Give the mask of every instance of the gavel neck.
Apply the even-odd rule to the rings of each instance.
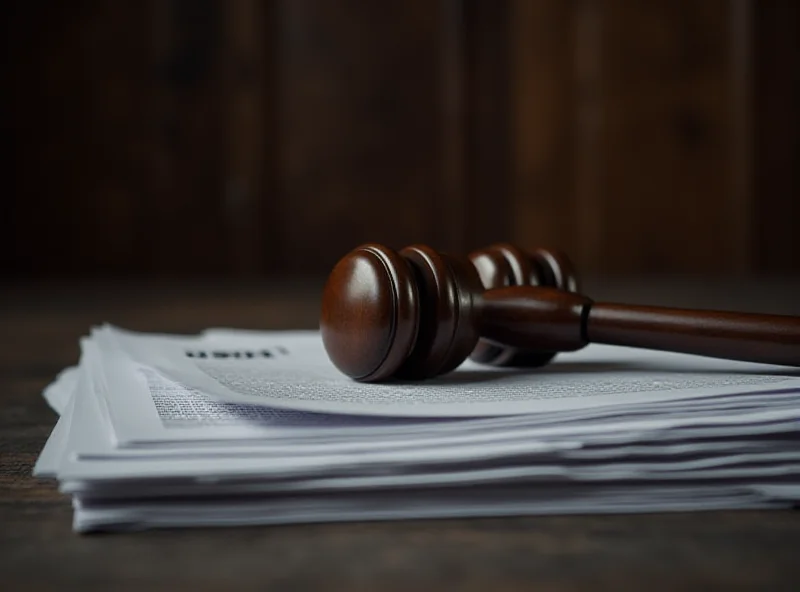
[[[582,295],[550,288],[529,286],[514,286],[486,291],[476,302],[478,314],[479,330],[483,338],[509,346],[548,352],[575,351],[587,345],[586,324],[593,301]]]
[[[795,317],[728,312],[674,309],[659,307],[597,303],[582,295],[546,287],[516,286],[485,291],[476,301],[480,334],[485,340],[530,351],[555,352],[576,351],[591,342],[684,353],[738,360],[794,366],[800,366],[800,318]]]

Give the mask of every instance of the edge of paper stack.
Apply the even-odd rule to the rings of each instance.
[[[105,325],[82,339],[80,363],[61,372],[42,394],[60,416],[36,464],[34,475],[57,480],[61,492],[73,498],[75,531],[341,521],[584,513],[616,513],[795,507],[800,501],[800,376],[796,369],[594,345],[576,353],[559,355],[548,367],[532,370],[488,368],[468,361],[450,375],[419,383],[358,384],[340,375],[328,362],[317,331],[263,332],[213,329],[191,336],[136,333]]]

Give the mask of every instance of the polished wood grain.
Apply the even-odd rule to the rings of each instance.
[[[396,252],[378,247],[365,246],[348,258],[343,259],[333,270],[326,284],[322,305],[320,328],[329,355],[336,366],[346,374],[359,380],[370,381],[382,380],[392,374],[408,357],[417,340],[420,311],[420,295],[410,266]],[[444,323],[452,319],[452,315],[445,315]]]
[[[340,260],[331,273],[323,291],[320,321],[322,341],[331,360],[340,371],[354,379],[367,382],[399,377],[420,379],[435,376],[453,369],[467,358],[479,339],[473,297],[483,290],[474,266],[422,245],[408,247],[399,252],[379,244],[368,244],[354,250]]]
[[[585,328],[586,318],[591,316],[592,301],[584,295],[536,286],[517,286],[488,290],[478,296],[480,315],[479,322],[480,334],[489,340],[519,348],[538,349],[545,352],[575,351],[588,345]]]
[[[52,483],[31,477],[32,466],[57,418],[41,399],[41,390],[61,368],[78,361],[78,339],[92,325],[106,321],[135,330],[192,333],[210,326],[274,329],[317,327],[322,281],[215,282],[122,282],[3,284],[0,290],[0,323],[5,338],[0,346],[0,587],[5,590],[390,590],[611,590],[618,591],[733,590],[793,591],[800,576],[800,511],[741,511],[594,516],[590,515],[441,520],[158,531],[118,535],[79,536],[71,532],[71,505]],[[591,276],[584,279],[585,288],[600,299],[686,307],[719,307],[800,315],[800,280],[765,278],[757,282],[727,277],[710,284],[690,278],[619,278],[613,282]]]
[[[347,253],[333,269],[323,292],[320,324],[324,346],[335,366],[353,379],[369,382],[393,378],[430,378],[454,369],[475,349],[481,336],[488,342],[550,355],[554,352],[579,350],[592,342],[702,355],[721,358],[800,367],[800,317],[717,311],[701,311],[596,302],[574,291],[552,285],[536,285],[530,262],[567,260],[543,250],[528,258],[509,246],[493,247],[511,257],[503,261],[510,271],[516,266],[519,284],[486,289],[478,270],[492,268],[483,261],[486,251],[471,260],[440,253],[425,245],[414,245],[397,252],[380,244],[367,244]],[[499,275],[491,272],[487,277],[493,281]],[[535,360],[538,365],[547,361],[547,357]]]
[[[694,354],[714,357],[792,366],[800,366],[800,317],[773,315],[757,315],[723,311],[698,311],[650,306],[638,306],[602,303],[593,303],[590,309],[585,327],[587,341],[592,342]]]

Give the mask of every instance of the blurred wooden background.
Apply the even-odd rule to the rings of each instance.
[[[254,275],[325,272],[341,254],[365,240],[398,246],[420,241],[458,253],[498,239],[564,248],[588,273],[795,273],[800,271],[800,11],[795,0],[413,0],[379,2],[367,0],[79,0],[70,2],[13,0],[5,3],[2,120],[10,179],[0,206],[0,262],[7,275]]]

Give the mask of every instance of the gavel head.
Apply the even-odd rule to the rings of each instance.
[[[556,250],[539,248],[529,253],[510,243],[498,243],[469,254],[469,259],[478,272],[483,287],[487,290],[509,286],[521,286],[525,285],[551,287],[570,292],[579,292],[578,278],[572,263],[566,255]],[[548,363],[556,354],[552,352],[519,349],[494,343],[481,338],[469,357],[476,362],[494,365],[536,367]]]
[[[424,246],[411,246],[398,252],[378,244],[367,244],[354,250],[341,259],[331,272],[323,292],[320,328],[325,349],[334,365],[345,374],[359,381],[378,381],[392,377],[414,379],[428,378],[453,370],[469,356],[478,341],[476,297],[484,291],[477,270],[470,264]]]

